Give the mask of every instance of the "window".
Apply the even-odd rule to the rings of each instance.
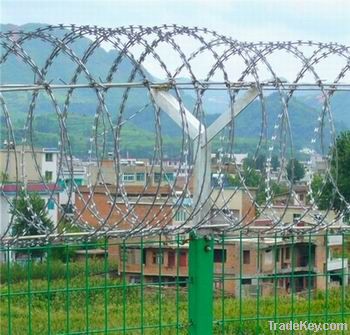
[[[160,182],[161,180],[161,176],[162,178],[162,180],[166,182],[169,182],[174,180],[174,173],[164,173],[162,174],[157,172],[155,173],[154,174],[154,182]]]
[[[136,284],[141,283],[141,279],[140,276],[130,276],[130,283]]]
[[[51,171],[45,171],[45,179],[47,182],[52,181],[53,176],[53,172]]]
[[[290,259],[290,247],[286,247],[285,252],[285,259],[288,260]]]
[[[49,210],[53,210],[55,208],[55,204],[53,200],[54,199],[49,199],[47,203],[47,209]]]
[[[135,174],[128,173],[124,173],[126,174],[123,174],[123,181],[126,182],[131,182],[135,180]]]
[[[182,222],[186,220],[187,218],[187,214],[185,210],[178,210],[175,215],[175,221]]]
[[[278,279],[278,287],[283,288],[284,281],[282,277],[281,279]]]
[[[302,215],[298,213],[294,213],[293,216],[293,222],[295,222],[299,220],[301,216]]]
[[[281,249],[281,261],[283,262],[285,258],[284,257],[284,250],[286,249],[282,248]]]
[[[74,213],[73,206],[72,204],[62,204],[61,206],[64,213],[67,214],[72,214]]]
[[[163,177],[164,180],[167,181],[173,181],[174,179],[174,173],[165,173],[165,175]]]
[[[226,249],[214,249],[214,262],[217,263],[225,263],[226,261],[227,254]]]
[[[163,264],[164,261],[163,256],[163,252],[161,251],[156,251],[158,252],[153,252],[152,256],[152,260],[153,264]]]
[[[169,251],[168,254],[168,267],[174,267],[175,265],[175,252],[173,251]]]
[[[215,289],[222,289],[222,280],[216,280],[215,279],[214,284]]]
[[[276,262],[279,262],[280,256],[280,251],[276,246],[275,251],[275,256]]]
[[[160,182],[161,178],[161,174],[159,173],[154,173],[154,182],[158,182],[156,183]]]
[[[272,251],[271,249],[269,250],[265,250],[264,260],[264,264],[269,265],[271,265],[273,260],[272,257]]]
[[[147,261],[147,249],[142,249],[142,264],[146,265]]]
[[[77,179],[74,179],[75,184],[78,186],[82,186],[83,184],[83,179],[79,178],[75,178]]]
[[[139,181],[145,181],[145,173],[136,173],[136,180]]]
[[[53,160],[53,154],[51,153],[45,153],[45,161],[48,162],[52,162]]]
[[[252,279],[250,278],[245,278],[241,279],[241,284],[244,285],[251,285],[252,283]]]
[[[243,253],[243,264],[250,264],[250,250],[244,250]]]
[[[124,246],[121,250],[121,255],[120,255],[122,263],[123,262],[128,262],[128,249],[125,247]]]
[[[182,267],[188,266],[187,265],[187,255],[185,251],[181,251],[180,254],[179,266]]]
[[[128,248],[127,251],[127,262],[130,264],[141,264],[141,250],[136,248]]]

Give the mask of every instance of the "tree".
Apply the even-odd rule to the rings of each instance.
[[[315,200],[317,205],[320,210],[325,210],[328,208],[332,207],[332,192],[330,180],[326,181],[325,177],[319,174],[315,174],[313,177],[311,184],[312,195]]]
[[[243,168],[241,172],[241,176],[244,180],[247,187],[258,187],[261,182],[262,178],[261,172],[256,170],[255,167],[254,160],[251,158],[246,158],[243,162]],[[231,176],[229,179],[229,185],[232,186],[242,186],[242,181],[237,174],[235,177]]]
[[[9,177],[8,173],[5,172],[1,172],[0,177],[0,182],[1,184],[5,184],[9,181]]]
[[[259,154],[256,159],[255,164],[255,168],[263,172],[264,170],[265,172],[266,158],[265,154]]]
[[[289,180],[290,181],[294,184],[295,182],[300,180],[304,177],[305,173],[305,171],[304,167],[297,159],[293,158],[294,159],[290,159],[287,165],[287,176]]]
[[[273,172],[274,171],[276,171],[280,165],[278,156],[274,155],[273,155],[271,159],[271,164]]]
[[[259,170],[262,172],[266,171],[265,170],[266,160],[266,155],[264,154],[260,154],[254,158],[253,157],[249,155],[248,157],[244,159],[243,164],[243,168],[250,168],[254,169]]]
[[[254,161],[248,158],[244,160],[243,165],[243,170],[241,171],[241,175],[242,179],[241,180],[238,175],[234,176],[230,176],[229,181],[230,186],[242,187],[243,185],[242,180],[243,178],[247,187],[251,187],[256,188],[256,201],[261,204],[265,198],[265,186],[264,179],[262,173],[254,168]]]
[[[346,131],[341,133],[337,138],[335,147],[332,151],[331,174],[332,175],[340,194],[342,195],[347,202],[350,202],[350,175],[349,171],[350,165],[350,131]],[[341,200],[339,195],[336,191],[334,194],[333,208],[338,212],[344,211],[347,207],[345,202]],[[327,186],[331,189],[334,189],[334,185],[333,187]],[[331,184],[330,180],[328,184]]]
[[[315,175],[312,182],[312,189],[316,202],[320,209],[324,209],[331,208],[338,213],[345,211],[347,208],[346,203],[340,198],[339,192],[347,202],[350,202],[350,175],[349,171],[350,163],[350,131],[346,131],[339,134],[336,140],[335,146],[331,149],[330,153],[332,158],[331,163],[330,176],[323,176]],[[317,197],[318,193],[321,196]],[[337,191],[338,188],[339,194]]]
[[[45,202],[37,193],[33,193],[29,194],[29,198],[26,197],[24,192],[20,192],[17,198],[13,199],[11,208],[10,213],[14,216],[13,235],[38,235],[42,233],[36,226],[40,225],[41,226],[51,229],[53,226],[53,222],[49,217]],[[31,225],[27,222],[33,222],[35,225]]]
[[[11,208],[10,212],[14,217],[14,223],[12,233],[14,235],[38,235],[43,232],[34,225],[28,224],[31,222],[49,229],[53,228],[53,222],[49,217],[45,202],[37,193],[33,193],[29,194],[29,198],[25,196],[25,192],[20,192],[17,198],[13,199]],[[44,251],[43,249],[35,249],[27,253],[33,256],[42,258]]]

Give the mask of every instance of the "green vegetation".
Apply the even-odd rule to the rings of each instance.
[[[321,210],[325,210],[329,207],[332,207],[332,185],[329,180],[327,183],[324,176],[319,174],[315,174],[313,177],[311,184],[311,188],[314,199],[315,198],[317,205]]]
[[[55,281],[66,279],[67,275],[67,265],[62,261],[53,259],[49,265],[46,261],[40,262],[35,262],[33,261],[29,263],[30,270],[30,274],[28,274],[28,266],[18,263],[13,263],[9,270],[7,264],[0,264],[0,284],[6,286],[6,283],[14,284],[15,283],[20,285],[21,282],[27,281],[29,275],[33,281],[37,280],[41,281],[47,279],[48,268],[49,266],[50,280]],[[84,272],[86,267],[85,262],[73,261],[71,255],[66,257],[70,259],[69,270],[69,278],[72,279],[81,276]],[[100,274],[104,272],[104,263],[105,262],[93,259],[89,261],[89,272],[91,276]],[[109,264],[109,271],[116,272],[117,268],[115,264],[113,265]]]
[[[295,183],[300,180],[305,176],[305,171],[304,167],[297,159],[293,158],[294,159],[290,159],[287,165],[287,176],[289,180],[293,183]]]
[[[0,183],[2,184],[6,184],[8,181],[9,177],[8,173],[6,173],[2,171],[0,174]]]
[[[279,159],[277,155],[273,155],[271,159],[271,166],[273,171],[277,171],[277,170],[280,165]]]
[[[330,173],[333,180],[340,193],[338,193],[331,180],[329,175],[327,176],[315,175],[312,182],[312,189],[313,195],[316,199],[316,202],[320,209],[326,209],[330,207],[337,212],[345,212],[347,209],[347,205],[341,198],[339,194],[348,202],[350,202],[350,176],[349,172],[350,162],[350,130],[339,134],[337,138],[335,146],[331,151],[331,158],[332,156]]]
[[[339,192],[346,201],[350,202],[350,176],[349,172],[350,162],[350,131],[346,131],[341,133],[337,138],[335,147],[332,151],[331,172],[332,176],[336,183],[336,185],[339,190]],[[334,194],[333,209],[337,211],[337,212],[341,212],[347,209],[347,204],[343,201],[341,199],[338,193]]]
[[[9,323],[11,323],[11,334],[66,334],[86,334],[93,330],[98,334],[113,329],[113,334],[123,334],[123,328],[129,329],[125,334],[141,334],[140,328],[144,328],[144,334],[159,334],[162,328],[162,334],[177,334],[176,324],[180,325],[178,334],[187,335],[187,288],[166,287],[155,284],[131,284],[124,282],[122,277],[117,276],[116,267],[103,260],[86,259],[81,262],[73,262],[68,265],[58,262],[38,264],[30,263],[23,266],[15,265],[10,268],[10,276],[8,276],[6,265],[1,268],[0,303],[0,334],[9,334]],[[251,298],[235,298],[228,295],[222,296],[221,290],[216,290],[214,305],[214,334],[242,334],[247,335],[258,334],[269,334],[268,320],[293,321],[309,320],[313,322],[350,322],[350,289],[343,290],[339,289],[329,289],[328,293],[311,291],[301,295],[297,295]],[[224,325],[219,321],[225,319]]]
[[[66,121],[67,133],[71,150],[74,155],[85,159],[89,156],[88,152],[92,149],[92,157],[96,156],[96,147],[100,157],[104,151],[105,156],[108,151],[113,151],[114,147],[114,139],[113,134],[116,130],[111,130],[111,127],[106,118],[101,118],[96,132],[91,128],[94,124],[94,115],[78,112],[76,113],[69,113]],[[120,132],[120,141],[119,145],[122,156],[130,156],[142,158],[151,158],[154,153],[154,148],[157,144],[157,137],[154,129],[155,125],[154,116],[145,111],[144,115],[140,114],[136,117],[123,125]],[[32,140],[35,147],[58,147],[58,142],[65,143],[65,148],[68,153],[68,148],[67,139],[62,140],[60,137],[60,127],[55,113],[40,113],[35,116],[33,124],[34,134]],[[179,157],[181,153],[182,138],[180,129],[169,119],[165,119],[161,126],[163,153],[169,157]],[[235,152],[252,152],[256,149],[257,142],[257,138],[241,137],[235,137]],[[24,136],[23,129],[26,114],[13,111],[11,114],[15,138],[19,143]],[[4,120],[1,120],[1,138],[7,138],[7,127]],[[215,138],[212,145],[214,151],[223,145],[220,142],[219,138]],[[90,137],[94,138],[92,143],[89,141]],[[116,123],[115,117],[113,123],[114,127]],[[95,134],[98,134],[96,143]],[[29,141],[28,134],[26,139]]]
[[[263,204],[266,200],[266,177],[265,168],[266,156],[263,154],[259,154],[255,160],[250,156],[244,160],[243,164],[243,168],[241,172],[241,176],[244,180],[247,187],[256,188],[256,200],[258,204]],[[288,187],[273,181],[270,181],[270,194],[272,198],[288,193]],[[228,182],[230,186],[235,186],[239,187],[243,186],[241,180],[238,175],[232,176],[231,174],[228,178]],[[274,164],[271,168],[277,168],[279,165],[278,158],[274,158]]]
[[[24,192],[20,192],[17,197],[13,198],[12,205],[10,210],[10,214],[14,216],[13,235],[37,235],[42,232],[34,225],[40,225],[45,228],[50,229],[53,227],[53,223],[49,216],[45,200],[41,198],[39,194],[35,193],[31,193],[27,196]],[[33,222],[33,225],[28,226],[28,222]]]
[[[241,172],[241,176],[243,180],[244,179],[246,186],[251,187],[258,187],[260,184],[262,180],[262,172],[255,169],[254,162],[251,158],[248,157],[248,158],[244,160],[243,164],[243,168]],[[241,179],[238,175],[238,174],[234,176],[230,176],[229,182],[230,186],[243,186],[241,185],[242,183]]]

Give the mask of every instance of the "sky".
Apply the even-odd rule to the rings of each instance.
[[[1,23],[23,24],[29,22],[47,23],[51,24],[64,23],[86,24],[111,27],[134,24],[148,25],[152,26],[167,23],[173,23],[190,26],[200,26],[210,28],[222,34],[227,34],[236,39],[253,41],[262,40],[284,40],[311,39],[321,41],[334,41],[350,45],[350,0],[239,0],[235,1],[223,0],[206,1],[202,0],[120,0],[58,0],[2,0],[0,5]]]
[[[106,0],[1,0],[0,8],[1,22],[21,25],[29,22],[55,24],[61,23],[83,25],[95,25],[105,27],[113,27],[129,25],[139,25],[150,26],[175,23],[180,25],[206,27],[217,32],[242,41],[311,40],[323,42],[338,42],[342,44],[350,45],[350,0],[223,0],[215,0],[211,1],[197,0]],[[289,79],[297,70],[290,65],[286,66],[286,61],[277,60],[276,65],[288,70],[283,76]],[[159,69],[155,68],[154,64],[145,62],[146,68],[156,75],[161,75]],[[325,76],[334,78],[331,69],[326,68]],[[183,48],[187,47],[184,40]]]

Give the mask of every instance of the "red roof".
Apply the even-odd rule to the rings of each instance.
[[[133,196],[137,196],[141,194],[141,193],[145,196],[150,196],[161,195],[166,196],[171,194],[171,187],[168,185],[163,185],[159,187],[154,185],[148,185],[145,189],[145,185],[125,185],[124,188],[127,195]],[[112,194],[116,194],[117,190],[119,195],[120,193],[119,189],[114,185],[102,186],[104,185],[97,185],[94,189],[94,194],[106,194],[106,189]],[[80,186],[78,190],[82,193],[89,193],[90,191],[87,186]]]
[[[35,183],[31,184],[27,184],[26,191],[29,192],[38,192],[42,193],[49,192],[58,192],[60,191],[60,187],[56,184],[53,183],[49,184],[38,183]],[[2,192],[11,193],[16,193],[22,190],[22,185],[20,184],[6,184],[1,186],[0,185],[0,189]]]
[[[261,227],[268,226],[272,226],[273,224],[273,220],[269,219],[257,219],[252,223],[251,227],[256,227],[263,226]]]

